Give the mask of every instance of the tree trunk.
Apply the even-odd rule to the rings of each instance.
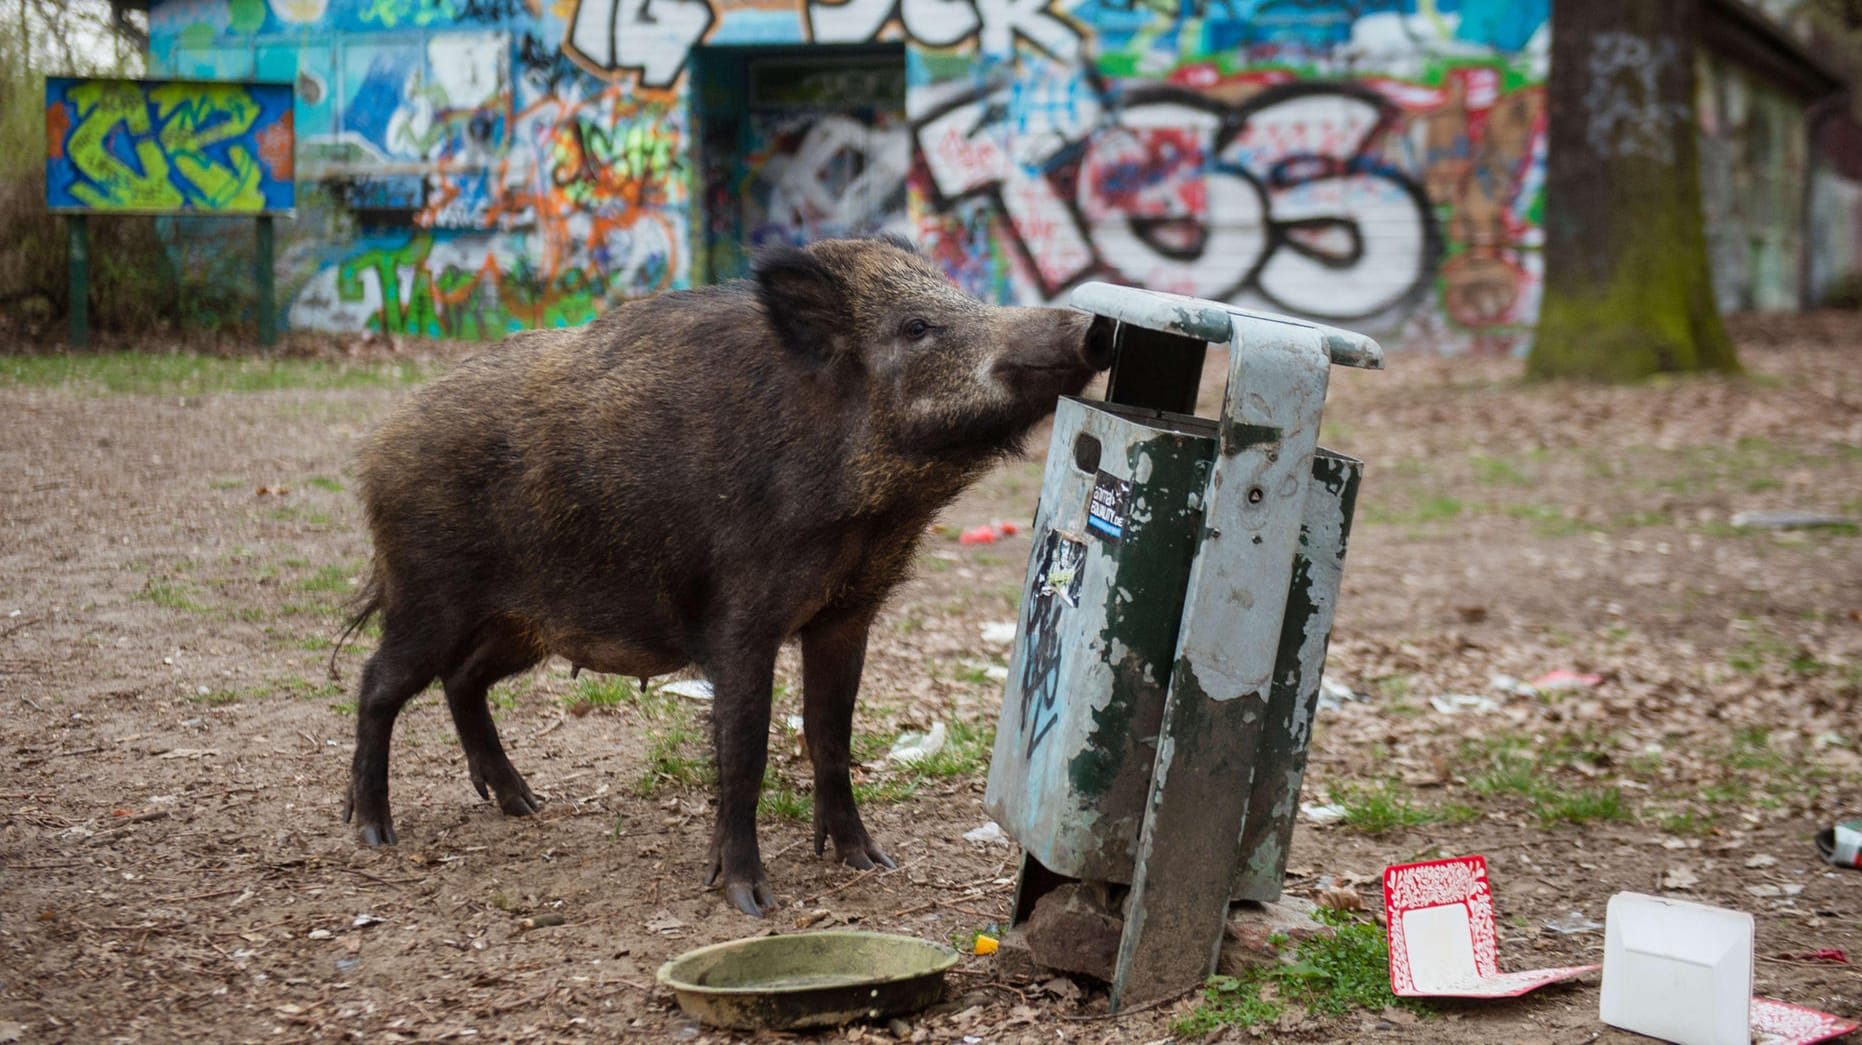
[[[1641,0],[1621,4],[1565,1],[1553,4],[1544,226],[1544,290],[1528,371],[1530,376],[1631,380],[1659,372],[1740,369],[1714,299],[1703,221],[1694,97],[1701,0]]]

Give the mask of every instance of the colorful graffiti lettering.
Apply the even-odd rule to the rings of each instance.
[[[1348,84],[1296,83],[1262,90],[1241,106],[1226,106],[1202,94],[1166,86],[1129,90],[1116,113],[1108,112],[1100,84],[1070,107],[1013,111],[1012,100],[994,92],[958,101],[920,122],[917,141],[936,196],[943,202],[982,192],[995,196],[1046,297],[1053,297],[1082,279],[1109,275],[1159,289],[1213,298],[1232,298],[1250,290],[1278,309],[1334,319],[1362,318],[1414,299],[1430,286],[1442,246],[1430,203],[1413,180],[1377,159],[1381,140],[1391,133],[1396,108],[1368,89]],[[1004,119],[1043,120],[1042,150],[1011,159],[998,144]]]
[[[571,19],[562,45],[564,52],[600,75],[614,76],[630,72],[639,74],[643,86],[661,88],[671,86],[684,70],[691,48],[704,39],[716,19],[711,4],[703,0],[580,0]]]
[[[287,211],[293,206],[291,89],[284,85],[75,79],[48,78],[48,199],[53,210],[248,213]]]
[[[612,229],[586,264],[563,265],[547,274],[525,258],[511,255],[506,244],[495,236],[415,234],[407,238],[390,237],[365,246],[315,278],[300,292],[293,310],[294,323],[305,329],[347,330],[364,329],[425,337],[496,338],[521,329],[574,326],[589,322],[617,298],[649,292],[669,283],[672,239],[667,226],[649,219],[627,229]]]

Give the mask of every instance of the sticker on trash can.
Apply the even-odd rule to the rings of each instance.
[[[1085,547],[1083,541],[1058,531],[1051,531],[1047,534],[1041,570],[1035,588],[1038,597],[1054,596],[1070,608],[1077,608],[1084,573]]]
[[[1122,541],[1131,489],[1130,481],[1117,478],[1099,469],[1089,500],[1087,527],[1103,539],[1115,543]]]

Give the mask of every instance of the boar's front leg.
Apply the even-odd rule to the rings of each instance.
[[[767,748],[775,661],[780,642],[746,641],[739,639],[714,646],[729,652],[708,667],[715,693],[712,718],[715,759],[719,778],[719,805],[709,856],[706,886],[721,885],[725,896],[740,910],[756,918],[775,900],[761,861],[756,834],[756,811],[767,764]]]
[[[822,854],[827,838],[833,838],[839,860],[857,869],[897,866],[870,838],[856,807],[850,777],[850,751],[852,723],[872,613],[814,621],[801,632],[804,685],[804,733],[814,770],[814,837],[816,854]]]

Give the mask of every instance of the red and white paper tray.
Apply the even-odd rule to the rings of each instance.
[[[1385,909],[1388,927],[1389,963],[1392,991],[1399,996],[1492,998],[1517,997],[1538,988],[1597,970],[1599,965],[1563,967],[1504,973],[1498,970],[1496,930],[1485,858],[1475,856],[1386,867],[1384,874]]]
[[[1859,1025],[1856,1021],[1841,1019],[1831,1014],[1761,997],[1753,997],[1750,1010],[1750,1025],[1753,1045],[1813,1045],[1856,1031]]]

